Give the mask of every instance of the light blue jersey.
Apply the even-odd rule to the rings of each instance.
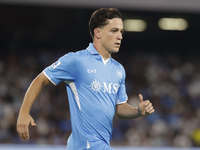
[[[113,118],[115,114],[115,106],[118,104],[125,103],[128,99],[125,88],[125,71],[122,65],[118,63],[118,62],[111,58],[106,62],[105,62],[99,54],[94,47],[91,42],[87,49],[79,51],[75,53],[69,53],[60,58],[57,62],[46,68],[45,68],[43,72],[50,81],[55,85],[59,84],[62,81],[66,83],[67,90],[70,109],[71,124],[72,128],[72,133],[69,138],[67,144],[67,150],[111,150],[110,146],[110,142],[112,133],[112,126]]]

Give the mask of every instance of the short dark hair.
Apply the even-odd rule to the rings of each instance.
[[[122,14],[115,8],[101,8],[97,10],[92,14],[92,15],[89,22],[89,28],[90,34],[92,37],[93,39],[94,35],[94,29],[98,27],[104,26],[108,24],[107,19],[120,18],[122,19]]]

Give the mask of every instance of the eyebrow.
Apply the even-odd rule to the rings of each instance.
[[[116,30],[120,30],[119,28],[114,27],[112,28],[111,29],[111,30],[115,29]],[[120,31],[124,31],[124,29],[121,29],[122,30]]]
[[[125,31],[126,30],[122,29],[121,30],[119,28],[114,27],[110,29],[112,30],[120,30],[121,33],[123,34]]]

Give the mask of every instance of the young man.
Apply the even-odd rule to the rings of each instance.
[[[101,8],[93,13],[89,22],[90,33],[93,39],[93,43],[90,43],[88,47],[84,50],[79,51],[75,53],[69,53],[60,58],[57,62],[48,67],[33,80],[25,95],[20,111],[17,124],[17,130],[22,139],[26,140],[29,139],[29,134],[28,127],[31,122],[31,126],[36,126],[32,117],[29,115],[32,104],[42,89],[42,88],[51,83],[56,85],[62,82],[66,83],[67,90],[70,108],[72,131],[67,143],[67,150],[84,150],[88,149],[95,150],[112,150],[109,143],[110,143],[112,132],[112,123],[115,113],[119,118],[130,119],[148,115],[154,112],[154,109],[149,100],[143,101],[143,97],[139,93],[139,99],[140,101],[138,107],[132,107],[127,102],[128,99],[125,88],[125,71],[122,65],[113,59],[111,58],[111,54],[118,52],[121,44],[123,30],[123,25],[121,13],[116,8]]]

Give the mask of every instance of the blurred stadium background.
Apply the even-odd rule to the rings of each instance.
[[[67,139],[71,131],[69,111],[67,97],[64,84],[61,84],[56,87],[50,85],[44,89],[32,107],[31,114],[37,123],[37,127],[30,127],[30,135],[31,139],[27,141],[22,141],[17,134],[15,127],[18,113],[20,107],[26,90],[33,79],[46,67],[55,61],[61,56],[70,51],[76,51],[87,47],[89,42],[92,42],[88,29],[88,22],[93,11],[101,7],[117,7],[122,13],[126,28],[121,48],[119,53],[112,55],[116,60],[123,64],[126,70],[127,74],[126,82],[129,98],[128,102],[133,105],[137,105],[138,99],[138,93],[143,94],[144,98],[151,100],[155,108],[156,112],[148,117],[144,117],[133,120],[120,120],[114,117],[113,126],[113,134],[111,145],[117,150],[142,149],[200,149],[200,55],[200,0],[170,0],[166,1],[156,0],[122,0],[102,1],[89,0],[0,0],[0,48],[1,52],[0,59],[0,150],[23,149],[65,149]]]

